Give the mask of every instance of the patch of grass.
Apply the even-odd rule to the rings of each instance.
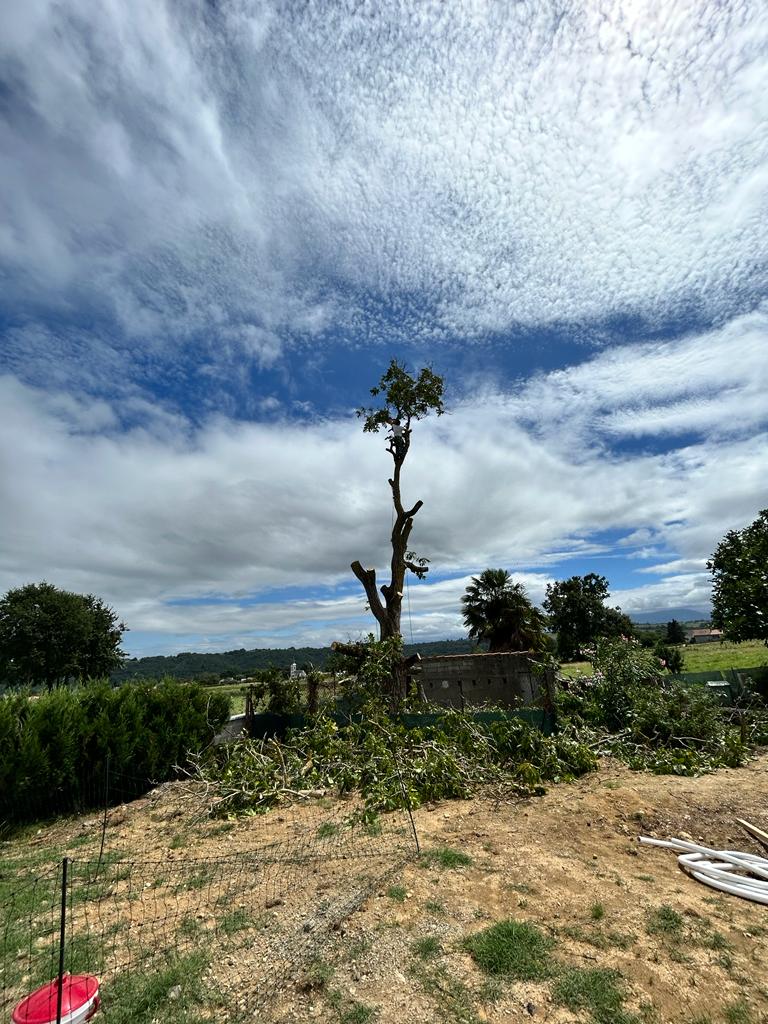
[[[186,847],[189,843],[189,838],[186,833],[179,832],[174,834],[169,843],[169,849],[178,849]]]
[[[322,839],[330,838],[338,834],[339,830],[339,826],[332,822],[328,821],[320,824],[316,832],[317,838]]]
[[[213,872],[207,868],[199,868],[194,871],[181,883],[177,886],[177,890],[181,891],[186,890],[198,890],[203,888],[213,880]]]
[[[394,901],[401,903],[405,901],[407,897],[407,891],[403,886],[393,885],[387,891],[387,896]]]
[[[438,847],[424,852],[421,857],[423,865],[430,866],[436,866],[446,869],[454,869],[460,867],[472,865],[472,858],[464,852],[455,850],[449,847]]]
[[[525,895],[531,895],[539,893],[537,889],[529,884],[525,883],[508,883],[505,887],[515,892]]]
[[[575,1012],[587,1010],[596,1024],[633,1024],[639,1019],[634,1015],[628,1015],[623,1008],[625,996],[621,975],[617,971],[597,968],[593,969],[572,968],[566,971],[556,982],[552,990],[553,999]]]
[[[605,915],[605,911],[604,907],[601,903],[597,902],[590,907],[590,916],[592,920],[599,921],[603,919]]]
[[[375,1019],[377,1013],[377,1009],[356,1001],[353,1005],[344,1010],[340,1016],[340,1020],[341,1024],[368,1024]]]
[[[683,932],[684,922],[683,917],[670,906],[665,904],[655,909],[648,914],[646,925],[646,930],[649,935],[658,934],[679,939]]]
[[[334,974],[334,967],[319,958],[317,958],[308,966],[301,983],[301,988],[307,991],[324,988],[330,981]]]
[[[412,948],[413,952],[422,959],[428,959],[437,955],[441,952],[442,948],[440,943],[435,937],[429,936],[417,940],[413,943]]]
[[[505,988],[499,978],[486,978],[478,989],[477,994],[478,1001],[484,1006],[490,1005],[494,1005],[502,999],[505,993]]]
[[[367,937],[363,936],[353,941],[345,952],[344,959],[348,961],[354,961],[365,955],[372,947],[372,941]]]
[[[209,1018],[202,1010],[208,994],[201,977],[208,961],[203,953],[198,952],[184,957],[172,957],[163,969],[149,974],[144,971],[130,971],[116,977],[112,984],[104,989],[103,1004],[105,1015],[109,1017],[110,1024],[150,1024],[154,1021],[162,1020],[164,1024],[192,1024]],[[172,998],[170,993],[175,993],[177,998]]]
[[[713,931],[709,937],[705,940],[704,945],[708,948],[717,951],[723,951],[730,950],[732,947],[730,943],[724,935],[717,931]]]
[[[440,1019],[453,1024],[480,1024],[480,1020],[476,1012],[471,994],[467,987],[443,966],[433,963],[417,963],[412,966],[411,973],[420,985],[424,992],[435,1000],[435,1012]]]
[[[356,1001],[347,1002],[339,990],[333,990],[328,995],[328,1001],[338,1014],[340,1024],[369,1024],[374,1020],[377,1013],[377,1009]]]
[[[425,909],[432,914],[443,915],[447,913],[444,903],[438,900],[430,900],[425,903]]]
[[[535,926],[525,922],[506,920],[464,939],[463,947],[470,953],[481,970],[488,974],[519,980],[537,980],[549,977],[553,971],[550,953],[556,942]]]
[[[723,1015],[725,1024],[752,1024],[753,1018],[748,1006],[743,1000],[739,1000],[728,1005],[723,1009]]]
[[[591,929],[587,930],[578,926],[567,926],[562,929],[562,934],[576,941],[581,942],[602,950],[615,949],[626,950],[637,940],[635,935],[609,930]]]
[[[254,921],[251,915],[243,908],[238,908],[225,915],[218,924],[218,929],[226,935],[230,935],[254,926]]]
[[[193,915],[187,915],[182,920],[178,930],[179,935],[186,938],[193,938],[199,935],[202,929],[200,924]]]

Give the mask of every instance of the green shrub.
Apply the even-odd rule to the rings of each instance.
[[[692,775],[724,766],[735,767],[743,763],[749,750],[747,744],[715,697],[700,686],[685,684],[666,675],[656,657],[632,639],[599,640],[590,652],[595,670],[593,677],[573,679],[558,697],[561,724],[568,725],[584,740],[589,740],[592,731],[592,746],[618,757],[634,768],[661,774]],[[746,741],[755,742],[762,733],[762,719],[746,711]]]
[[[207,745],[230,714],[227,696],[211,693],[198,685],[165,680],[158,683],[144,682],[126,684],[116,690],[101,681],[70,689],[58,689],[31,699],[27,692],[0,696],[0,820],[26,820],[100,804],[103,798],[106,761],[109,757],[110,784],[115,797],[135,796],[151,781],[162,781],[172,776],[174,767],[185,763],[190,751],[198,751]]]

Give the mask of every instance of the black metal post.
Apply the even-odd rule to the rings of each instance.
[[[409,818],[415,844],[417,857],[421,855],[420,845],[416,827],[412,812],[410,797],[408,793],[400,770],[396,753],[393,747],[392,752],[393,758],[399,781],[404,801]]]
[[[105,760],[104,792],[102,830],[100,849],[96,871],[97,877],[101,867],[105,843],[107,824],[109,788],[110,755],[108,751]]]
[[[61,1024],[62,1010],[63,985],[65,958],[66,928],[67,888],[69,858],[63,857],[62,864],[61,901],[60,932],[59,959],[57,996],[57,1009],[56,1020],[57,1024]]]

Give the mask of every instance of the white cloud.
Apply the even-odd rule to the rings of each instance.
[[[203,336],[212,355],[234,343],[261,364],[273,362],[286,338],[334,329],[371,342],[399,337],[425,342],[450,334],[472,337],[521,325],[580,324],[573,334],[600,343],[602,331],[582,325],[635,313],[654,323],[693,308],[711,322],[750,305],[764,283],[768,132],[768,16],[760,4],[710,2],[672,10],[649,0],[627,5],[578,5],[567,10],[546,3],[359,9],[341,3],[279,7],[265,3],[211,4],[140,0],[127,5],[31,0],[7,13],[0,50],[6,69],[6,118],[0,131],[0,253],[8,298],[26,310],[96,308],[114,315],[133,344],[161,337],[172,347]],[[613,423],[619,433],[644,432],[648,425],[639,417]],[[117,341],[127,359],[133,349]]]
[[[674,436],[683,433],[709,434],[718,438],[751,433],[768,423],[768,307],[764,306],[755,312],[737,317],[717,329],[670,340],[613,347],[577,365],[566,367],[524,384],[512,400],[525,420],[536,425],[538,431],[556,434],[564,430],[587,441],[596,433],[608,443],[635,437]]]
[[[197,430],[174,418],[148,417],[146,427],[102,433],[108,418],[102,402],[74,400],[32,389],[9,377],[0,378],[0,394],[7,430],[0,440],[2,470],[0,590],[41,578],[78,591],[99,593],[114,605],[133,629],[158,636],[194,632],[227,647],[247,631],[263,645],[280,634],[285,644],[369,628],[362,593],[355,590],[348,566],[355,557],[380,568],[386,565],[390,510],[386,479],[389,467],[382,437],[363,435],[352,420],[246,423],[216,417]],[[489,566],[520,567],[555,566],[558,561],[606,549],[590,537],[605,530],[624,532],[634,545],[652,534],[654,547],[677,554],[659,582],[612,594],[628,610],[706,600],[707,574],[687,572],[692,561],[697,569],[726,530],[750,522],[763,501],[768,462],[766,434],[701,443],[665,454],[631,453],[607,457],[600,447],[580,443],[580,435],[542,436],[521,426],[515,400],[485,396],[461,404],[442,419],[418,425],[404,480],[404,495],[426,501],[413,533],[413,546],[432,559],[433,572],[448,579],[410,586],[411,611],[416,635],[457,635],[460,625],[458,601],[468,575]],[[270,594],[276,587],[339,587],[342,591],[299,601]],[[520,576],[538,602],[551,575],[535,572]],[[173,606],[173,598],[204,598],[223,594],[231,603]],[[253,607],[244,600],[257,593],[265,603]]]

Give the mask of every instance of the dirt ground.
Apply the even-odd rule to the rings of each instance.
[[[744,768],[692,779],[638,774],[613,761],[573,784],[554,785],[543,798],[500,804],[480,799],[419,809],[415,815],[422,848],[450,846],[471,856],[472,865],[449,870],[410,864],[400,877],[406,898],[401,902],[382,891],[353,916],[325,955],[334,966],[331,981],[285,1000],[277,1019],[339,1021],[339,992],[348,1003],[377,1008],[375,1018],[383,1024],[415,1024],[426,1021],[588,1021],[592,1017],[554,1005],[546,983],[487,984],[459,943],[464,936],[507,918],[534,923],[558,940],[552,955],[567,966],[615,968],[627,979],[627,1010],[648,1021],[729,1024],[768,1022],[768,907],[719,893],[689,878],[679,869],[673,852],[638,844],[638,835],[689,838],[706,845],[765,853],[734,821],[741,816],[768,831],[768,756],[761,756]],[[683,916],[683,926],[675,932],[649,934],[653,911],[666,904]],[[414,943],[429,936],[439,941],[441,953],[425,962],[414,951]],[[604,914],[595,921],[592,908],[599,904]]]
[[[599,1020],[587,1010],[571,1010],[556,1001],[552,982],[497,981],[484,976],[461,944],[467,936],[507,919],[535,924],[554,941],[551,957],[563,968],[609,968],[621,973],[626,996],[622,1020],[653,1024],[768,1024],[768,908],[714,891],[681,873],[673,852],[639,845],[638,835],[689,838],[711,846],[765,853],[734,821],[742,816],[768,831],[768,754],[743,767],[693,779],[638,774],[611,760],[577,782],[551,786],[543,797],[497,801],[490,796],[423,807],[413,814],[424,858],[412,857],[398,873],[368,887],[366,898],[347,916],[328,925],[318,917],[310,961],[255,1018],[261,1021],[337,1024],[417,1024],[434,1021],[461,1024],[533,1020],[561,1024]],[[194,858],[236,857],[270,841],[279,853],[306,836],[327,836],[327,866],[269,876],[269,922],[276,932],[296,922],[307,930],[304,905],[317,906],[335,893],[353,897],[359,865],[340,844],[352,842],[337,825],[350,812],[350,803],[327,800],[258,818],[224,823],[189,814],[201,802],[187,787],[170,785],[110,813],[109,850],[163,865],[165,890],[177,901],[199,902],[200,928],[212,928],[202,903],[209,891],[242,909],[253,896],[253,880],[212,877],[204,889],[180,892],[172,868]],[[4,858],[24,848],[37,854],[54,849],[83,857],[98,849],[100,820],[85,817],[41,829],[3,847]],[[383,836],[371,838],[365,870],[382,879],[387,843],[408,847],[407,818],[387,823]],[[255,974],[268,957],[260,933],[252,922],[238,936],[237,965]],[[445,848],[467,855],[469,864],[442,867],[428,852]],[[128,879],[113,886],[118,896]],[[140,891],[157,892],[147,881]]]

